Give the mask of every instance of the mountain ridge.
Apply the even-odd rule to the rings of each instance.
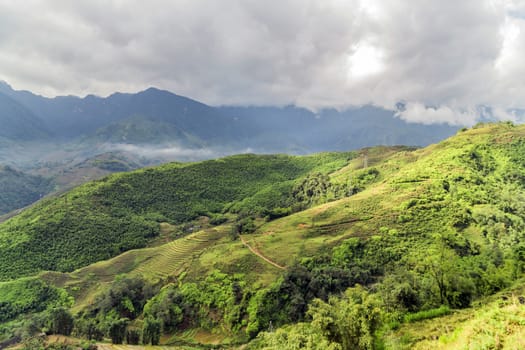
[[[183,96],[152,87],[137,93],[114,93],[106,97],[88,95],[83,98],[74,96],[60,96],[53,98],[42,97],[27,91],[17,91],[5,83],[0,90],[25,106],[45,122],[47,128],[53,130],[57,137],[68,139],[95,134],[98,129],[136,115],[140,115],[168,123],[188,134],[196,137],[208,145],[219,145],[237,148],[258,148],[274,153],[294,149],[293,143],[300,145],[297,149],[303,148],[305,153],[333,150],[353,149],[387,143],[388,145],[399,144],[402,139],[405,144],[422,146],[452,134],[458,128],[444,125],[430,127],[418,124],[409,124],[396,117],[394,112],[370,106],[359,108],[351,108],[341,111],[327,109],[316,113],[296,106],[280,107],[258,107],[210,106]],[[360,138],[359,133],[367,129],[366,118],[376,118],[375,132]],[[394,136],[408,126],[409,132],[404,131],[401,137]],[[344,130],[352,131],[351,135],[344,135]],[[292,139],[291,144],[287,144],[287,138]],[[338,140],[339,144],[330,141],[334,139]],[[315,134],[319,132],[323,132],[319,137]],[[388,137],[382,136],[384,134],[393,135]]]

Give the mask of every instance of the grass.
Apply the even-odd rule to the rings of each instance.
[[[425,310],[414,313],[412,313],[405,315],[404,320],[404,321],[409,323],[414,322],[422,321],[423,320],[430,319],[446,315],[450,313],[451,311],[449,307],[445,305],[441,306],[441,307],[428,310]]]

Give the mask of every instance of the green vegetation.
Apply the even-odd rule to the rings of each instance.
[[[118,231],[117,226],[135,219],[141,233],[149,232],[137,246],[149,245],[68,273],[42,272],[39,278],[76,298],[70,311],[74,318],[73,334],[88,339],[104,339],[120,342],[151,344],[245,346],[249,349],[301,349],[518,348],[524,333],[522,283],[525,261],[525,127],[506,123],[477,126],[439,144],[417,150],[402,148],[375,148],[344,154],[325,154],[302,157],[244,155],[193,164],[175,164],[114,176],[79,188],[54,201],[46,202],[0,226],[3,240],[15,249],[22,242],[35,239],[31,230],[50,221],[46,215],[67,207],[80,225],[89,225],[79,216],[80,210],[92,205],[95,209],[82,214],[112,229],[112,244],[124,244],[133,230]],[[73,232],[98,233],[93,227],[85,231],[70,225]],[[7,236],[7,232],[19,232],[18,236]],[[55,314],[47,309],[47,320]],[[16,231],[17,224],[29,227]],[[18,269],[12,276],[28,271]],[[44,267],[34,264],[34,272]],[[480,330],[485,323],[488,331]]]
[[[250,344],[249,349],[362,349],[374,349],[374,334],[379,325],[380,314],[378,301],[361,287],[348,289],[342,298],[331,297],[328,303],[318,299],[313,300],[308,312],[311,321],[310,325],[302,324],[282,329],[274,333],[268,332],[261,333],[257,339]]]
[[[207,162],[184,164],[170,164],[154,169],[145,169],[130,173],[114,175],[79,187],[57,198],[47,201],[25,211],[20,215],[0,225],[0,280],[31,274],[42,270],[69,271],[93,262],[109,258],[131,249],[143,247],[153,238],[159,235],[159,222],[167,222],[177,224],[190,221],[202,215],[210,216],[230,212],[245,215],[261,215],[264,211],[289,206],[289,194],[296,178],[303,176],[314,169],[326,172],[337,169],[346,164],[351,154],[339,153],[329,153],[305,157],[241,155]]]
[[[58,289],[45,283],[41,279],[30,278],[26,279],[21,279],[10,282],[4,282],[0,283],[0,294],[1,298],[0,305],[0,323],[11,320],[22,314],[41,311],[50,306],[67,302],[67,295]]]

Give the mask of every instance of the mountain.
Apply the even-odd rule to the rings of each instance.
[[[34,329],[56,325],[53,332],[63,334],[75,329],[75,336],[122,342],[126,334],[142,336],[142,342],[199,348],[199,344],[234,348],[261,349],[321,348],[335,349],[409,348],[439,342],[459,344],[453,334],[461,332],[473,343],[484,340],[478,322],[487,322],[502,343],[517,344],[517,337],[524,332],[520,285],[525,271],[525,181],[525,127],[504,123],[480,125],[422,149],[405,147],[374,147],[346,153],[324,153],[307,156],[242,155],[194,163],[175,163],[107,177],[38,204],[0,225],[0,299],[0,322],[12,322],[0,331],[0,342],[24,331],[24,316]],[[461,328],[466,315],[474,315],[476,305],[488,306],[470,332]],[[429,327],[426,320],[437,317],[448,321],[447,327]],[[506,299],[491,301],[497,293]]]
[[[136,115],[110,124],[97,130],[94,139],[99,142],[118,144],[149,145],[164,144],[168,143],[182,145],[189,147],[197,148],[205,144],[205,142],[192,135],[185,132],[173,124],[156,119]]]
[[[49,132],[45,127],[43,122],[28,108],[2,93],[0,93],[0,140],[5,139],[16,141],[28,141],[38,139],[45,139],[49,137]]]
[[[140,115],[147,119],[154,118],[161,122],[170,124],[178,129],[208,141],[222,140],[230,134],[231,120],[216,112],[215,109],[193,100],[173,94],[169,92],[152,88],[135,94],[116,93],[106,98],[89,95],[84,98],[72,96],[61,96],[53,98],[47,98],[24,91],[16,91],[3,83],[0,90],[28,108],[41,118],[49,129],[53,130],[56,135],[65,139],[70,139],[95,133],[98,129],[131,117]],[[156,142],[152,138],[150,142]]]
[[[40,167],[37,171],[33,171],[35,174],[51,178],[56,185],[56,188],[61,192],[89,181],[96,180],[115,172],[124,172],[138,169],[150,165],[149,160],[139,158],[124,152],[108,152],[101,153],[93,157],[64,163],[63,165],[45,166]]]
[[[388,145],[403,144],[423,146],[452,135],[459,128],[446,125],[425,125],[406,122],[396,117],[394,112],[371,106],[366,106],[339,111],[328,109],[315,113],[306,109],[292,106],[284,107],[241,107],[231,106],[213,107],[170,92],[152,88],[134,94],[116,93],[104,98],[91,95],[82,98],[71,96],[47,98],[24,91],[16,91],[5,83],[0,85],[0,91],[24,106],[44,121],[46,127],[54,132],[55,136],[67,140],[73,140],[81,136],[98,140],[102,137],[107,140],[132,144],[159,144],[161,140],[189,148],[202,147],[217,147],[230,150],[231,154],[247,148],[260,153],[307,153],[323,151],[353,149],[381,144]],[[131,128],[136,130],[128,137]]]
[[[250,135],[250,143],[246,145],[254,149],[261,149],[271,152],[278,152],[286,150],[298,153],[317,152],[327,150],[345,150],[377,145],[403,145],[423,146],[437,142],[455,133],[458,128],[446,124],[426,125],[406,122],[395,116],[395,112],[372,106],[366,106],[342,110],[326,109],[321,110],[316,113],[305,109],[292,106],[282,108],[272,107],[220,107],[220,112],[234,117]]]

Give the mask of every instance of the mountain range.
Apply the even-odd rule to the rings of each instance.
[[[134,164],[130,169],[146,165],[160,164],[169,161],[192,161],[239,153],[273,153],[304,154],[323,151],[341,151],[376,145],[393,145],[400,144],[422,146],[438,141],[454,133],[458,127],[446,125],[428,125],[408,123],[396,117],[395,112],[372,106],[358,107],[344,110],[326,109],[315,112],[300,107],[212,106],[153,87],[137,93],[115,93],[105,98],[89,95],[83,98],[74,96],[44,97],[28,91],[15,90],[5,82],[0,82],[0,163],[17,169],[17,174],[31,176],[45,176],[54,186],[48,187],[61,190],[117,170],[101,169],[89,159],[110,158],[118,154],[117,162]],[[0,201],[6,203],[0,210],[2,214],[29,203],[25,200],[8,200],[5,193],[0,193]],[[33,196],[23,198],[38,198],[49,191],[37,190]],[[11,177],[3,183],[20,184]],[[85,164],[93,165],[89,170]]]
[[[134,94],[115,93],[105,98],[89,95],[84,98],[65,96],[46,98],[27,91],[16,91],[6,83],[0,83],[0,116],[3,127],[1,137],[13,140],[45,140],[51,137],[55,140],[68,141],[77,139],[127,143],[132,144],[159,144],[168,142],[194,148],[210,146],[234,150],[243,148],[261,151],[307,153],[318,151],[352,149],[380,144],[391,145],[400,143],[421,146],[435,142],[453,134],[458,128],[446,125],[434,125],[410,124],[396,117],[394,112],[371,106],[341,110],[327,109],[316,112],[294,106],[280,107],[246,107],[226,106],[214,107],[165,91],[153,88]],[[144,134],[139,133],[144,128]]]

